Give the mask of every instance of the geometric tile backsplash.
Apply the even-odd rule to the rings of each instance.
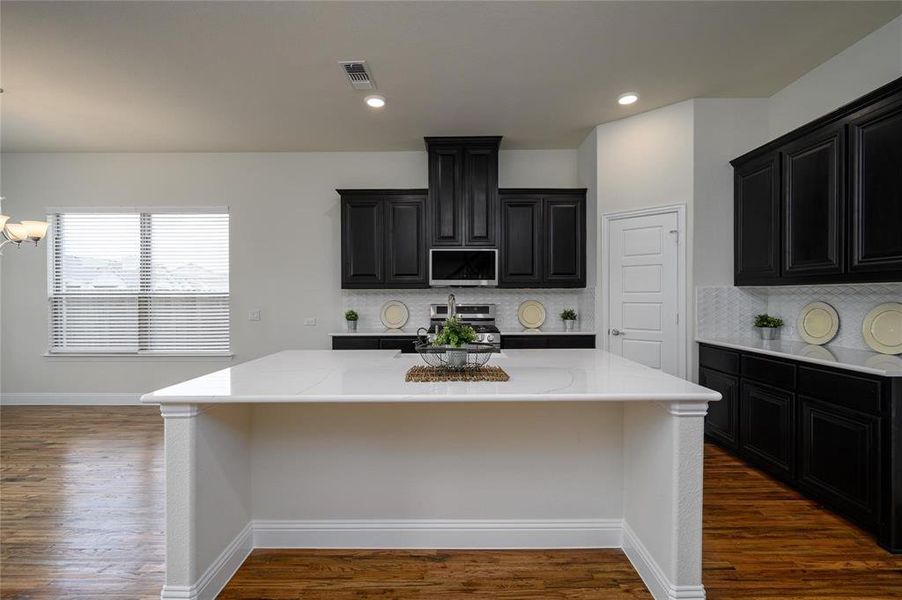
[[[591,332],[595,327],[595,288],[542,290],[538,289],[508,289],[475,287],[471,288],[439,288],[408,290],[342,290],[343,305],[337,326],[339,331],[344,329],[343,312],[352,307],[360,316],[359,328],[369,329],[381,327],[380,312],[384,303],[390,300],[398,300],[407,305],[410,313],[409,325],[415,328],[428,325],[429,315],[429,304],[446,302],[449,293],[454,292],[457,303],[496,303],[496,322],[501,331],[518,331],[522,329],[517,318],[517,309],[522,302],[528,299],[540,300],[546,308],[546,322],[542,329],[551,330],[564,328],[558,314],[565,308],[573,308],[578,314],[577,328]]]
[[[697,288],[697,333],[699,337],[732,338],[756,335],[751,323],[753,316],[762,312],[781,317],[785,321],[779,335],[782,339],[800,341],[797,330],[797,320],[802,308],[808,303],[817,301],[826,302],[835,308],[840,318],[840,326],[837,335],[829,344],[842,347],[869,350],[862,337],[861,330],[865,315],[877,305],[888,302],[902,302],[902,283],[870,283],[858,284],[807,286],[782,286],[747,288],[725,287],[709,287]]]

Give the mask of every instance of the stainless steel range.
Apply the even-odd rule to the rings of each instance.
[[[496,304],[459,304],[449,301],[449,304],[430,304],[430,319],[429,330],[431,334],[435,334],[450,314],[455,314],[465,323],[473,327],[477,334],[477,341],[493,344],[500,349],[500,331],[495,323]]]

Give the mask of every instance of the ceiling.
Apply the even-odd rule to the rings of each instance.
[[[902,2],[200,2],[4,2],[0,8],[0,86],[0,141],[3,151],[302,151],[423,149],[423,135],[503,134],[505,148],[575,148],[594,125],[694,97],[758,97],[770,95],[902,12]],[[379,112],[363,106],[364,93],[350,88],[336,61],[365,58],[388,105]],[[629,108],[616,104],[617,95],[629,89],[640,92],[640,101]]]

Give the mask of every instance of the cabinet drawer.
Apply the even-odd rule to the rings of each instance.
[[[731,449],[737,449],[739,440],[738,431],[739,420],[738,393],[739,381],[737,377],[725,374],[702,366],[699,371],[699,384],[721,393],[722,397],[720,401],[709,403],[707,415],[705,419],[705,434]]]
[[[835,507],[848,516],[866,525],[876,523],[878,514],[879,456],[879,418],[863,415],[800,395],[800,413],[799,480],[802,487],[818,498]]]
[[[414,345],[416,341],[416,337],[386,337],[380,339],[379,345],[380,349],[387,350],[401,350],[402,353],[414,353]]]
[[[380,348],[380,341],[378,337],[365,337],[343,336],[337,336],[332,338],[332,346],[333,350],[374,350]]]
[[[570,348],[595,348],[595,336],[591,335],[582,335],[575,334],[571,335],[547,336],[547,347],[563,349]]]
[[[806,367],[798,367],[798,393],[813,397],[849,408],[873,414],[880,414],[880,404],[881,386],[880,382],[874,380],[847,374]]]
[[[741,376],[760,381],[767,384],[786,389],[795,389],[795,366],[789,363],[757,356],[743,354],[741,360]]]
[[[701,345],[699,349],[699,364],[704,367],[735,375],[739,375],[739,352]]]
[[[511,349],[543,349],[548,347],[547,338],[543,336],[533,335],[512,336],[502,335],[501,340],[502,348]]]
[[[795,412],[794,407],[795,401],[794,394],[781,390],[744,381],[741,384],[740,411],[740,448],[743,455],[751,461],[768,471],[785,479],[791,479],[794,474],[795,451],[794,436]]]

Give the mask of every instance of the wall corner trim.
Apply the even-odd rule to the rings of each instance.
[[[198,581],[189,586],[180,586],[164,585],[160,596],[162,600],[214,600],[253,550],[253,522],[248,522],[245,526],[205,571]]]
[[[641,541],[633,529],[624,520],[623,525],[623,542],[622,549],[643,581],[655,600],[705,600],[706,595],[703,585],[676,585],[671,582],[655,559]]]

